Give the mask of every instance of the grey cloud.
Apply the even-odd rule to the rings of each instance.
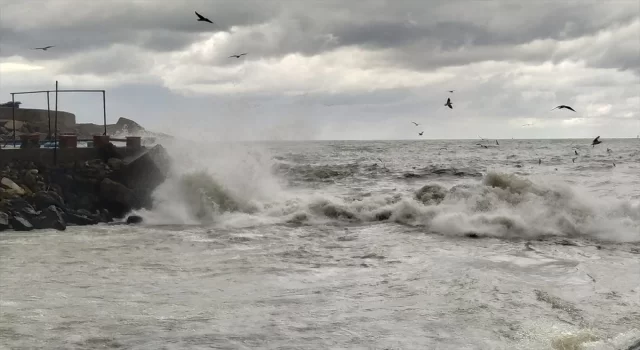
[[[3,33],[0,43],[0,57],[18,55],[31,59],[62,59],[72,54],[101,50],[113,44],[134,45],[153,52],[179,51],[200,38],[202,34],[228,31],[234,26],[239,29],[232,32],[231,40],[215,57],[199,63],[224,65],[238,62],[226,59],[230,54],[249,51],[252,57],[277,57],[290,53],[312,55],[342,46],[356,46],[396,51],[390,58],[393,63],[415,69],[430,69],[441,66],[458,65],[485,60],[518,60],[535,63],[569,56],[552,56],[552,52],[514,50],[513,46],[543,39],[564,40],[582,37],[640,17],[639,8],[634,2],[598,3],[593,2],[543,3],[532,2],[437,0],[427,2],[407,1],[361,1],[347,2],[334,0],[318,1],[221,1],[197,0],[178,2],[144,2],[116,1],[102,2],[80,8],[75,1],[49,1],[42,7],[39,2],[6,1],[0,16],[0,28]],[[603,57],[585,58],[592,65],[608,67],[620,64],[623,68],[638,69],[633,63],[635,50],[640,44],[631,42],[630,48],[616,47]],[[195,9],[211,19],[217,24],[200,23],[195,20]],[[27,49],[39,45],[57,45],[56,49],[45,53]],[[22,23],[24,17],[32,18],[28,25]],[[328,35],[336,36],[334,41],[327,40]]]

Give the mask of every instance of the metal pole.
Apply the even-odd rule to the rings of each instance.
[[[55,109],[54,136],[54,166],[57,165],[57,150],[58,146],[57,142],[58,122],[58,81],[56,81],[55,100]]]
[[[13,131],[13,146],[15,149],[16,141],[16,137],[15,114],[15,94],[13,93],[11,93],[12,97],[12,113]]]
[[[51,125],[50,106],[50,94],[47,90],[47,107],[48,125],[48,129],[47,140],[51,141],[51,135],[52,137],[51,130]]]
[[[106,101],[105,92],[103,89],[102,93],[103,101],[103,114],[104,132],[104,136],[108,135],[107,134],[107,130],[106,113]]]

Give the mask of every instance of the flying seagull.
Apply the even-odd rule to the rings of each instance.
[[[541,160],[540,158],[538,164],[540,165],[541,164]]]
[[[33,50],[41,50],[45,51],[49,49],[50,48],[56,47],[54,46],[45,46],[47,47],[33,48]]]
[[[452,93],[456,90],[449,90],[450,93]]]
[[[577,151],[578,150],[574,150],[575,155],[579,155]]]
[[[496,145],[500,145],[499,144],[498,140],[494,140],[496,141]]]
[[[575,160],[578,158],[576,157],[574,158],[572,158],[572,162],[575,163]]]
[[[452,104],[450,98],[448,98],[446,104],[445,102],[445,106],[448,106],[451,110],[452,108]]]
[[[419,136],[422,136],[423,135],[423,131],[419,133]]]
[[[600,136],[596,137],[592,142],[592,147],[593,147],[598,144],[603,143],[599,140]]]
[[[415,126],[419,126],[419,124],[415,122],[412,121],[413,124],[415,124]]]
[[[197,21],[209,22],[209,23],[213,24],[213,22],[207,18],[203,16],[196,12],[194,13],[198,16],[198,20]]]
[[[574,109],[569,106],[563,105],[559,105],[561,106],[558,106],[551,110],[558,109],[568,109],[574,112],[577,112]]]
[[[241,53],[243,54],[233,55],[229,56],[229,58],[235,57],[236,58],[240,58],[242,56],[247,55],[247,53]]]

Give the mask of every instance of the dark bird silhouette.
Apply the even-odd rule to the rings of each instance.
[[[496,141],[496,145],[499,145],[499,143],[497,139]]]
[[[207,18],[203,16],[196,12],[194,13],[198,16],[198,20],[196,21],[200,21],[207,22],[213,24],[213,22]]]
[[[607,153],[611,153],[613,151],[611,149],[607,148]]]
[[[577,158],[572,158],[572,162],[575,163],[575,160],[578,158],[576,157]]]
[[[416,125],[414,126],[419,126],[419,124],[415,122],[411,122],[414,124]]]
[[[45,47],[33,48],[33,50],[41,50],[45,51],[49,49],[50,48],[56,47],[54,46],[47,46]]]
[[[558,106],[551,110],[558,109],[568,109],[574,112],[577,112],[574,109],[569,106],[563,105],[559,105],[561,106]]]
[[[598,144],[603,143],[599,140],[600,136],[596,137],[592,142],[592,147],[593,147]]]
[[[234,58],[239,58],[244,55],[247,55],[247,53],[241,53],[243,54],[233,55],[229,56],[229,58],[236,57]]]
[[[579,155],[577,151],[578,150],[574,150],[575,155]]]
[[[540,158],[538,164],[540,165],[541,164],[541,160]]]
[[[422,136],[423,134],[423,132],[421,132],[420,131],[419,136]]]
[[[613,167],[616,167],[616,165],[614,161],[613,163]]]
[[[449,90],[450,93],[452,93],[456,90]]]
[[[451,110],[452,108],[452,104],[450,98],[448,98],[446,104],[445,102],[445,106],[448,106]]]

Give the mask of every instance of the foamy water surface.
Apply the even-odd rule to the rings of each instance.
[[[220,144],[197,147],[180,142],[166,145],[175,160],[170,179],[156,191],[156,209],[140,212],[147,224],[140,226],[104,226],[0,235],[0,344],[10,349],[54,348],[75,349],[116,348],[139,349],[338,349],[631,349],[640,336],[640,140],[608,140],[592,149],[589,140],[547,140],[453,141],[301,142]]]

